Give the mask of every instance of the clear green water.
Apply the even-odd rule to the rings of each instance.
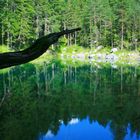
[[[0,140],[104,140],[138,140],[140,135],[140,67],[131,67],[121,66],[113,69],[111,66],[98,66],[84,65],[79,67],[67,65],[62,65],[58,62],[54,62],[48,65],[44,63],[40,66],[35,66],[31,64],[27,64],[22,66],[13,68],[7,73],[0,74]]]

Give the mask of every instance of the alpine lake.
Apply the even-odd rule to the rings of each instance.
[[[140,64],[134,65],[116,65],[108,63],[86,63],[81,65],[76,62],[72,63],[62,63],[58,60],[54,60],[49,62],[44,62],[38,65],[30,63],[14,67],[4,70],[0,70],[0,140],[140,140]]]

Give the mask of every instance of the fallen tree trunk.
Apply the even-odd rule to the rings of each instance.
[[[0,69],[8,67],[17,65],[26,63],[37,58],[43,54],[49,47],[51,45],[57,42],[60,37],[64,35],[72,33],[76,31],[78,31],[81,29],[79,28],[75,28],[77,29],[65,30],[60,32],[54,33],[48,35],[43,37],[36,40],[31,47],[28,48],[22,51],[14,52],[9,52],[0,54]]]

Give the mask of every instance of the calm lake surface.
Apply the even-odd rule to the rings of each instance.
[[[0,73],[0,140],[140,140],[140,66],[121,66],[115,67],[108,64],[104,65],[85,65],[81,66],[63,65],[58,62],[51,62],[53,63],[38,65],[28,64],[11,68],[9,71]]]

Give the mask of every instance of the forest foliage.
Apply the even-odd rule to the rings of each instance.
[[[81,27],[82,29],[81,33],[77,35],[77,33],[66,36],[68,46],[75,44],[86,47],[94,48],[100,45],[107,47],[117,47],[121,49],[135,50],[140,49],[140,13],[140,0],[78,0],[0,0],[0,44],[8,46],[16,50],[22,49],[33,43],[33,41],[40,37],[50,33],[59,31],[65,29],[69,29],[77,27]]]

